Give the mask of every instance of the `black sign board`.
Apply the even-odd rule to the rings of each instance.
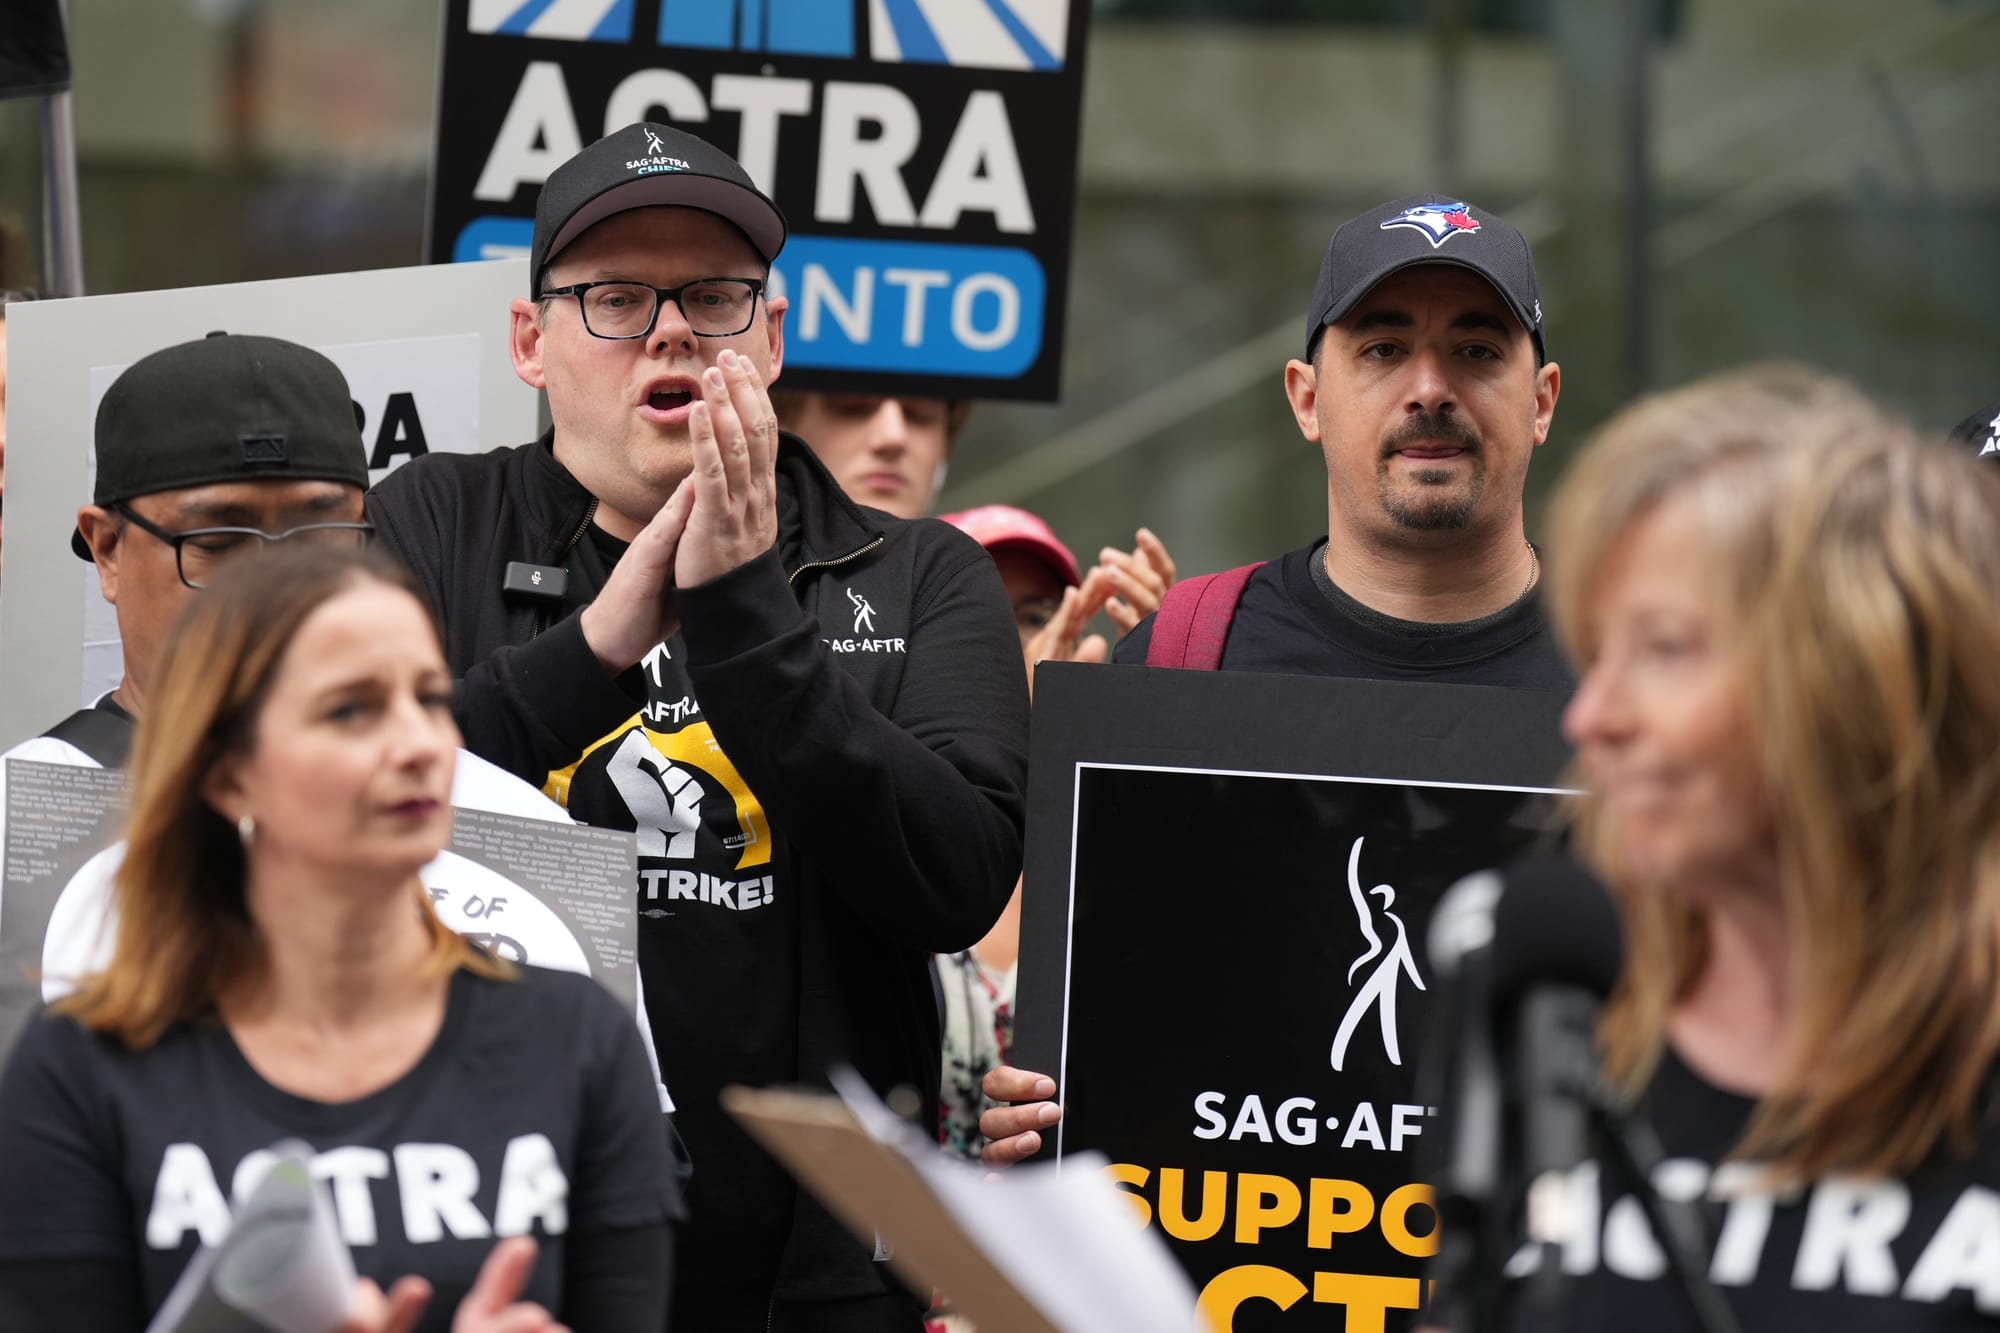
[[[789,388],[844,388],[931,396],[1056,399],[1075,194],[1087,0],[447,0],[426,252],[433,262],[527,254],[538,187],[556,165],[603,134],[646,118],[676,124],[732,152],[788,215],[792,236],[774,271],[774,292],[789,299],[783,377]]]
[[[71,72],[60,0],[9,0],[5,13],[0,13],[0,99],[52,95],[70,87]]]
[[[1016,1063],[1056,1075],[1066,1112],[1050,1150],[1102,1150],[1139,1213],[1171,1243],[1221,1333],[1310,1328],[1365,1330],[1407,1328],[1437,1236],[1430,1188],[1417,1180],[1415,1157],[1436,1110],[1416,1101],[1414,1072],[1436,990],[1424,949],[1431,909],[1458,878],[1509,861],[1545,834],[1565,754],[1557,727],[1563,696],[1491,688],[1185,671],[1043,665],[1037,672]]]

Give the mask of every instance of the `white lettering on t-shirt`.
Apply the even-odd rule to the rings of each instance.
[[[1979,1312],[2000,1315],[2000,1192],[1982,1185],[1967,1185],[1930,1235],[1900,1287],[1893,1246],[1909,1228],[1916,1207],[1909,1187],[1901,1181],[1831,1176],[1808,1188],[1776,1184],[1766,1166],[1752,1162],[1725,1162],[1714,1167],[1693,1159],[1671,1159],[1654,1170],[1653,1183],[1661,1198],[1676,1202],[1705,1200],[1726,1205],[1709,1263],[1709,1277],[1719,1287],[1746,1289],[1762,1279],[1799,1290],[1941,1303],[1967,1291]],[[1600,1269],[1633,1281],[1660,1281],[1667,1273],[1666,1257],[1636,1199],[1619,1197],[1599,1218],[1599,1166],[1589,1161],[1570,1171],[1571,1199],[1579,1219],[1564,1247],[1563,1269],[1578,1278]],[[1793,1258],[1775,1255],[1767,1273],[1765,1259],[1779,1209],[1796,1209],[1804,1199],[1804,1215]],[[1511,1255],[1504,1269],[1510,1280],[1526,1277],[1540,1267],[1540,1250],[1526,1245]]]
[[[230,1226],[230,1212],[205,1152],[195,1144],[178,1143],[169,1145],[163,1153],[146,1227],[147,1245],[157,1249],[177,1249],[189,1229],[195,1231],[205,1245],[220,1245]]]
[[[1889,1246],[1909,1220],[1911,1201],[1907,1188],[1897,1181],[1862,1181],[1846,1177],[1830,1177],[1816,1185],[1810,1198],[1792,1279],[1794,1287],[1801,1290],[1831,1290],[1838,1282],[1851,1294],[1886,1295],[1895,1293],[1899,1278]]]
[[[312,1164],[313,1177],[329,1182],[342,1238],[350,1246],[375,1245],[378,1241],[378,1229],[369,1180],[386,1179],[390,1173],[389,1155],[379,1149],[351,1144],[319,1154]]]
[[[1755,1280],[1775,1211],[1776,1199],[1769,1193],[1757,1188],[1769,1174],[1760,1165],[1741,1162],[1725,1162],[1715,1169],[1711,1195],[1729,1201],[1718,1235],[1710,1269],[1711,1280],[1719,1286],[1747,1286]]]
[[[1570,1201],[1577,1214],[1578,1224],[1572,1227],[1564,1246],[1562,1265],[1565,1272],[1572,1274],[1584,1274],[1595,1269],[1599,1261],[1598,1239],[1602,1206],[1598,1164],[1593,1161],[1583,1163],[1571,1173]]]
[[[393,1154],[404,1219],[404,1234],[411,1243],[426,1243],[441,1240],[447,1228],[456,1239],[485,1239],[491,1234],[488,1224],[474,1203],[479,1181],[478,1166],[469,1154],[455,1145],[414,1143],[395,1146]]]
[[[401,1202],[404,1239],[419,1244],[441,1241],[527,1234],[539,1222],[545,1235],[567,1232],[569,1183],[550,1138],[538,1132],[511,1138],[501,1161],[494,1224],[490,1227],[474,1201],[481,1174],[471,1154],[452,1144],[410,1143],[393,1148],[393,1169]],[[146,1228],[147,1245],[157,1249],[177,1249],[191,1230],[207,1245],[221,1244],[231,1223],[231,1207],[220,1189],[208,1155],[199,1145],[177,1142],[164,1150]],[[392,1152],[363,1145],[347,1145],[317,1154],[309,1165],[312,1178],[328,1183],[343,1241],[352,1247],[379,1244],[379,1223],[369,1182],[392,1176]],[[278,1158],[262,1148],[242,1157],[231,1176],[231,1198],[240,1208]]]
[[[379,1149],[351,1144],[317,1154],[308,1166],[312,1179],[329,1184],[336,1216],[343,1241],[350,1246],[366,1246],[378,1243],[378,1227],[369,1179],[386,1179],[391,1172],[388,1154]],[[279,1158],[268,1150],[255,1150],[241,1159],[233,1175],[230,1199],[239,1210]]]
[[[668,899],[703,903],[736,911],[754,910],[775,903],[774,878],[770,876],[741,880],[726,880],[701,871],[640,869],[639,878],[644,897],[650,901],[658,901],[664,884]]]
[[[1629,1196],[1618,1199],[1607,1212],[1603,1239],[1603,1264],[1608,1271],[1635,1281],[1654,1281],[1666,1271],[1665,1258],[1638,1202]]]
[[[2000,1313],[2000,1196],[1985,1188],[1972,1185],[1960,1196],[1915,1264],[1901,1293],[1908,1299],[1941,1302],[1957,1288],[1972,1290],[1977,1308],[1985,1314]]]
[[[528,1233],[539,1219],[547,1235],[559,1235],[566,1231],[568,1183],[551,1141],[543,1134],[535,1133],[516,1137],[509,1142],[503,1162],[494,1220],[494,1234],[504,1237]]]

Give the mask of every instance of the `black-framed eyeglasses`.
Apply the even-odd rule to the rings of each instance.
[[[177,533],[164,529],[120,502],[110,507],[125,519],[174,548],[179,578],[190,589],[200,589],[222,567],[239,556],[260,551],[267,545],[294,540],[343,547],[364,546],[375,531],[372,524],[364,522],[332,522],[301,525],[276,534],[245,527],[214,527],[193,529]]]
[[[616,340],[642,338],[653,332],[662,303],[672,300],[696,336],[720,338],[744,333],[754,321],[757,299],[766,284],[762,279],[728,278],[704,278],[672,288],[660,288],[637,282],[608,281],[588,282],[543,291],[542,299],[564,296],[575,296],[587,331],[595,337]]]

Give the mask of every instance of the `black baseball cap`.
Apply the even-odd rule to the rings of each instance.
[[[1379,206],[1341,225],[1334,233],[1321,266],[1311,302],[1306,335],[1306,355],[1309,360],[1323,328],[1341,319],[1382,280],[1404,268],[1431,263],[1453,264],[1479,273],[1498,291],[1532,339],[1539,359],[1547,361],[1533,255],[1525,238],[1505,220],[1459,199],[1435,193],[1405,197]]]
[[[2000,458],[2000,400],[1996,400],[1977,410],[1955,426],[1949,433],[1950,440],[1970,450],[1977,458]]]
[[[644,121],[606,135],[559,166],[544,183],[537,202],[530,266],[530,297],[539,297],[542,275],[549,262],[590,226],[617,213],[648,206],[684,206],[712,212],[739,228],[766,264],[774,260],[786,240],[787,224],[777,205],[760,191],[735,159],[685,130]]]
[[[129,366],[107,390],[96,412],[94,505],[105,506],[140,496],[225,482],[327,480],[368,487],[367,457],[348,384],[332,361],[311,348],[269,336],[216,334],[156,351]],[[87,561],[93,557],[79,530],[72,537],[72,551]]]

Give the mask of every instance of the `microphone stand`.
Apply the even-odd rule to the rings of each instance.
[[[1594,1084],[1586,1098],[1594,1133],[1611,1167],[1636,1199],[1666,1259],[1669,1276],[1688,1302],[1698,1333],[1741,1333],[1740,1325],[1707,1276],[1702,1259],[1704,1227],[1692,1203],[1664,1199],[1652,1185],[1652,1174],[1665,1155],[1649,1123],[1631,1115],[1624,1102]]]
[[[1460,1172],[1448,1169],[1447,1176],[1459,1176],[1460,1189],[1442,1181],[1438,1199],[1440,1246],[1432,1266],[1436,1290],[1451,1303],[1439,1310],[1455,1333],[1534,1333],[1562,1326],[1562,1244],[1544,1238],[1540,1266],[1521,1289],[1521,1304],[1509,1322],[1503,1295],[1508,1249],[1496,1190],[1478,1188]],[[1637,1202],[1664,1254],[1669,1277],[1687,1303],[1696,1333],[1741,1333],[1741,1326],[1706,1275],[1703,1259],[1704,1226],[1692,1203],[1663,1199],[1650,1178],[1665,1155],[1652,1128],[1593,1078],[1574,1089],[1588,1114],[1592,1135],[1609,1171]],[[1553,1212],[1556,1226],[1578,1225],[1566,1192],[1546,1188],[1526,1206]]]

